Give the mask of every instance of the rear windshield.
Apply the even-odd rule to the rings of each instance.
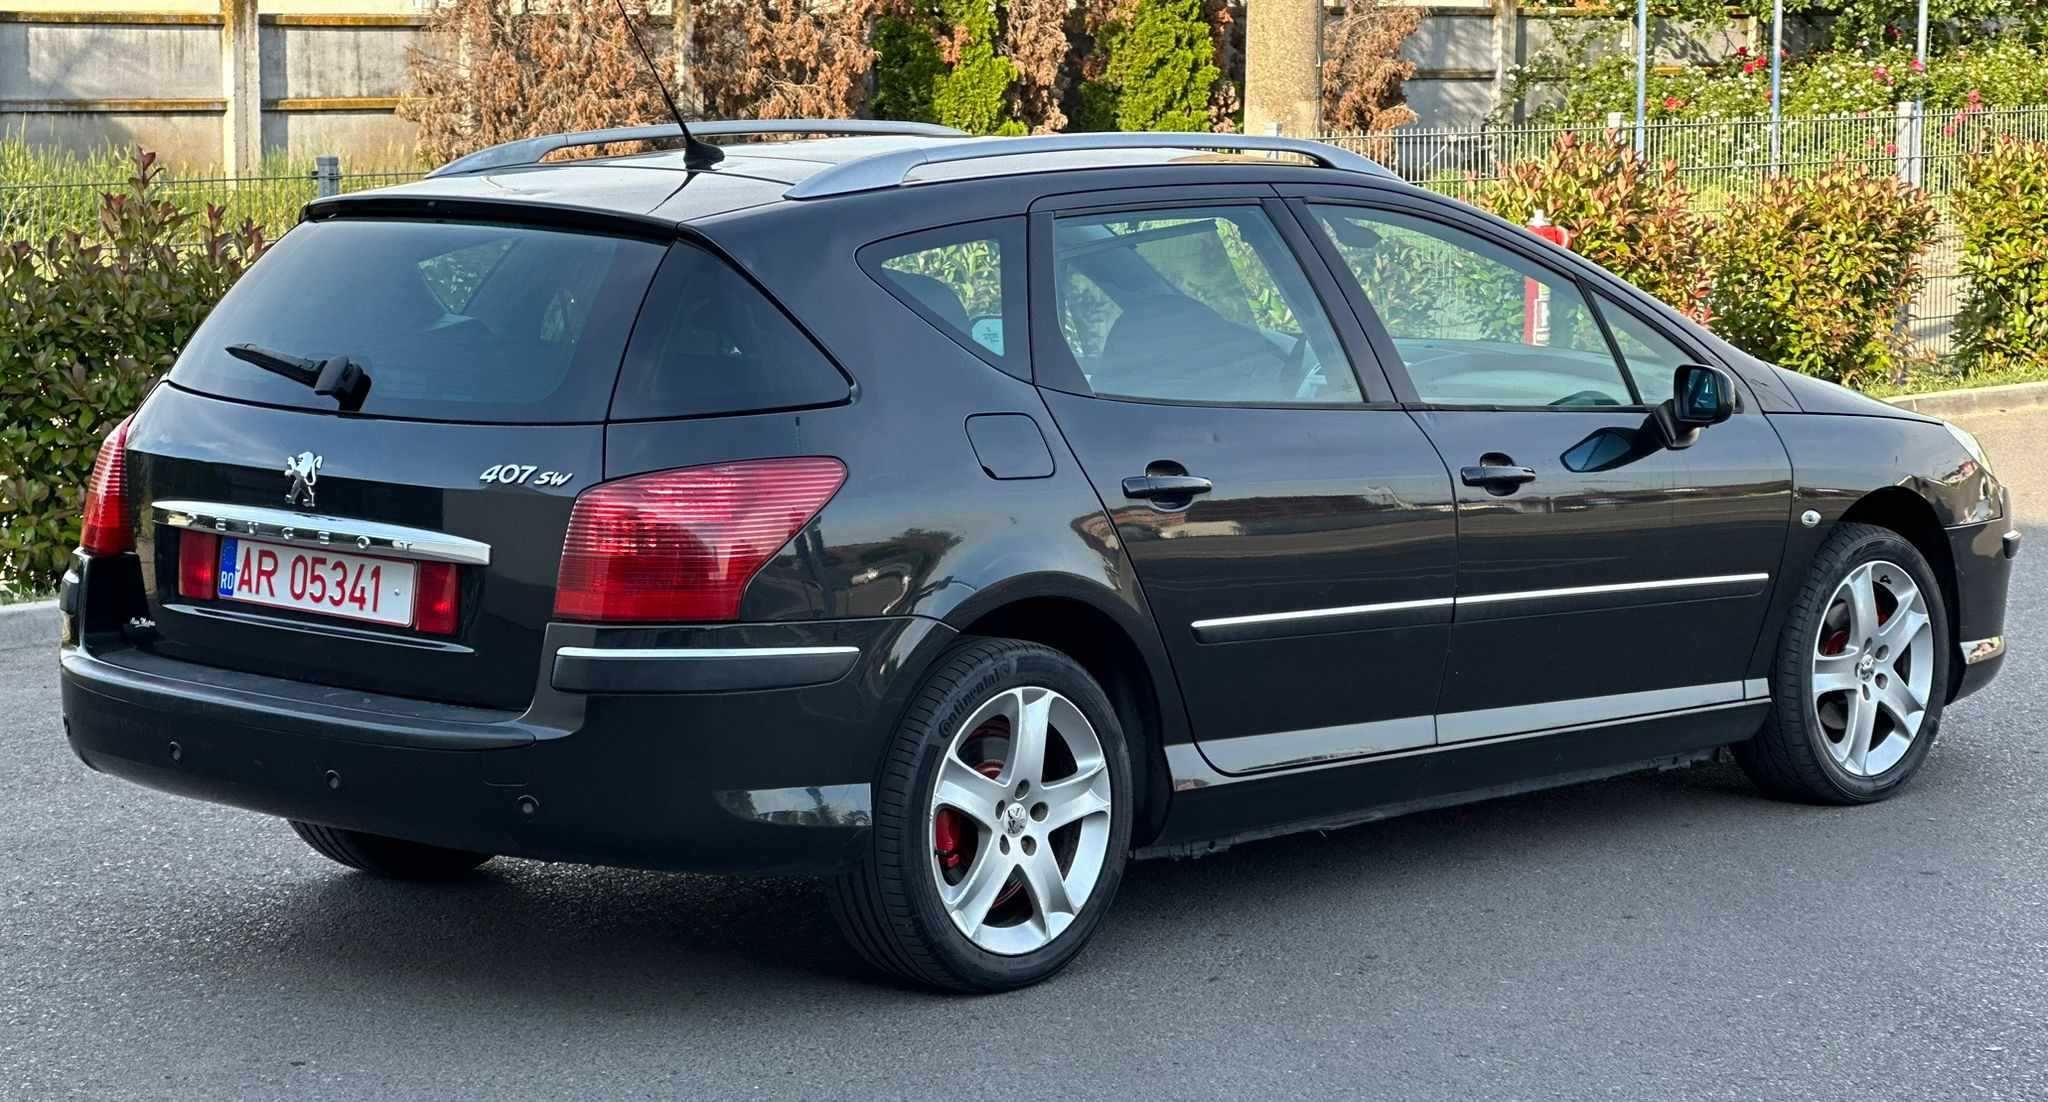
[[[334,399],[225,353],[229,345],[251,344],[269,352],[310,359],[345,356],[366,370],[372,382],[361,411],[364,415],[510,423],[603,421],[635,315],[666,249],[638,239],[512,226],[398,221],[333,220],[298,225],[237,283],[200,327],[172,371],[171,381],[187,389],[237,399],[324,411],[336,409]]]

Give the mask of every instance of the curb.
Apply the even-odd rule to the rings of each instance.
[[[1920,413],[1945,418],[1962,415],[1992,413],[2048,404],[2048,383],[2019,383],[1897,397],[1889,400],[1892,404]]]
[[[0,651],[41,646],[54,648],[58,642],[59,628],[58,604],[55,598],[27,603],[0,606]]]

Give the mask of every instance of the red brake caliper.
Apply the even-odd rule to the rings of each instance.
[[[934,852],[943,870],[954,870],[965,862],[968,856],[962,849],[962,841],[971,834],[972,827],[965,813],[950,807],[939,808],[934,818],[933,831]],[[1002,762],[984,762],[975,768],[992,780],[1001,774]]]

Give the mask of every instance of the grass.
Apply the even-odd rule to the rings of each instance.
[[[1911,372],[1902,384],[1884,383],[1863,388],[1864,392],[1881,399],[1923,394],[1947,390],[2027,383],[2048,382],[2048,358],[2034,364],[1965,375],[1943,362]]]

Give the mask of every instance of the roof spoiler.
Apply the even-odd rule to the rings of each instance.
[[[798,134],[848,136],[882,135],[955,138],[967,136],[963,131],[932,124],[878,120],[835,120],[769,119],[761,120],[710,120],[691,123],[687,132],[676,122],[553,134],[494,145],[449,162],[429,173],[428,178],[465,174],[537,164],[551,153],[575,147],[646,141],[681,141],[693,137],[738,137],[775,134]]]

